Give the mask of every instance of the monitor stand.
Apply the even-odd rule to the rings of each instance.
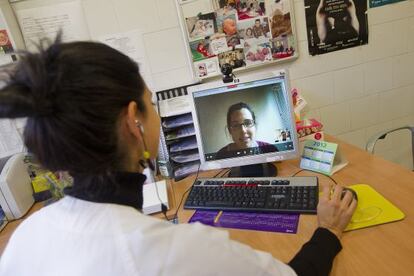
[[[264,163],[260,164],[248,165],[238,167],[234,167],[230,169],[229,177],[273,177],[277,176],[277,167],[272,163]]]

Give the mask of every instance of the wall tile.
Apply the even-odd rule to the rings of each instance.
[[[318,74],[324,72],[328,71],[326,62],[325,64],[322,56],[310,56],[309,54],[307,41],[301,41],[298,43],[299,55],[299,59],[295,60],[292,64],[290,68],[290,75],[292,79],[297,79]]]
[[[400,42],[396,41],[396,35],[393,31],[393,24],[392,22],[386,23],[378,25],[371,26],[369,32],[369,44],[364,46],[363,45],[364,61],[366,62],[387,57],[392,56],[395,52],[395,44]]]
[[[177,37],[181,37],[181,31],[179,27],[174,28],[151,33],[144,35],[144,41],[147,53],[147,57],[152,73],[158,73],[165,72],[186,66],[187,64],[187,54],[182,40],[177,39]]]
[[[329,134],[334,135],[345,133],[350,130],[350,118],[349,103],[342,103],[340,104],[336,104],[321,108],[320,110],[321,118],[321,122],[324,126],[324,130]]]
[[[121,31],[126,31],[134,29],[140,29],[147,33],[148,32],[152,32],[160,29],[160,22],[158,16],[156,1],[147,1],[125,0],[111,0],[115,2],[114,7]]]
[[[390,121],[388,122],[374,125],[367,128],[366,129],[366,142],[368,142],[375,135],[381,132],[392,128],[393,126],[392,122]],[[390,150],[394,147],[394,143],[393,137],[388,136],[384,139],[378,140],[375,145],[374,149],[376,153],[382,152]]]
[[[315,119],[321,122],[321,118],[320,111],[319,109],[313,109],[309,110],[305,108],[302,116],[304,120],[305,119]]]
[[[404,19],[397,20],[392,22],[395,36],[395,41],[398,43],[394,43],[394,50],[395,50],[394,54],[396,55],[400,55],[406,53],[407,53],[408,49],[409,31],[410,25],[409,27],[410,18],[402,18]]]
[[[334,90],[333,81],[333,73],[325,73],[321,74],[307,78],[297,80],[292,82],[292,87],[296,87],[303,96],[307,102],[310,109],[317,108],[328,105],[333,103],[333,95]]]
[[[379,99],[378,95],[373,95],[366,97],[360,98],[349,102],[350,106],[350,111],[351,129],[354,130],[364,128],[373,125],[378,122],[379,106]]]
[[[414,52],[411,53],[402,55],[393,58],[393,87],[408,86],[406,85],[414,84]]]
[[[364,57],[364,46],[358,46],[360,47],[355,47],[329,53],[322,55],[323,60],[327,69],[326,71],[329,71],[341,69],[349,67],[363,63]]]
[[[111,2],[107,3],[106,5],[102,5],[100,0],[84,0],[82,3],[85,15],[85,19],[87,22],[91,38],[95,39],[107,34],[116,33],[120,31],[118,21],[116,15],[113,11],[114,8]],[[106,20],[102,20],[103,17]]]
[[[407,40],[407,51],[409,52],[413,52],[414,50],[414,17],[410,17],[407,23],[408,24],[407,28],[407,32],[405,35],[405,36]],[[413,6],[414,8],[414,1],[411,1]]]
[[[365,90],[365,94],[371,94],[379,92],[384,91],[390,90],[392,88],[393,72],[392,68],[393,62],[392,58],[388,58],[386,59],[382,59],[377,61],[366,63],[364,64]]]
[[[176,10],[175,0],[156,0],[157,8],[158,15],[160,24],[160,29],[169,28],[174,27],[179,25],[179,19]]]
[[[369,21],[368,21],[370,25],[375,25],[391,21],[396,20],[410,16],[412,16],[413,12],[412,1],[405,1],[397,3],[391,5],[387,5],[380,7],[368,9],[368,15]]]
[[[346,142],[356,146],[360,148],[361,149],[365,149],[366,139],[365,141],[366,131],[365,129],[361,129],[361,130],[354,131],[345,133],[340,135],[337,135],[338,138]]]
[[[334,99],[336,103],[342,102],[347,100],[360,97],[363,95],[364,87],[364,73],[363,66],[360,65],[336,71],[334,73]]]
[[[156,73],[152,75],[153,83],[154,86],[153,91],[159,91],[180,86],[186,85],[190,84],[194,82],[191,75],[188,70],[187,67],[180,67],[182,68],[178,68],[164,72],[160,73]]]
[[[411,99],[412,92],[413,87],[402,87],[404,88],[399,88],[379,94],[379,121],[384,122],[392,120],[409,115],[412,111],[413,107]]]
[[[298,41],[303,41],[307,40],[307,36],[306,21],[304,3],[303,1],[297,1],[299,2],[294,2],[294,10],[295,16],[297,37]]]

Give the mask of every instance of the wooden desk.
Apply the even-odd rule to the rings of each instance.
[[[335,260],[331,275],[338,275],[342,276],[351,275],[412,275],[414,270],[414,173],[395,164],[369,154],[353,146],[341,142],[340,147],[349,161],[349,165],[333,176],[337,182],[343,185],[349,185],[361,183],[369,184],[385,197],[392,202],[406,214],[406,218],[401,221],[353,231],[344,234],[342,241],[343,249]],[[230,229],[226,229],[230,234],[231,238],[252,246],[253,248],[269,252],[276,258],[288,262],[306,241],[308,241],[317,225],[316,215],[301,215],[297,235]],[[195,176],[191,176],[186,179],[175,183],[171,181],[168,186],[170,194],[170,204],[172,208],[168,213],[169,217],[173,216],[176,207],[179,203],[183,193],[191,186]],[[289,176],[298,171],[299,163],[298,159],[277,163],[280,176]],[[12,222],[0,234],[0,252],[2,252],[9,237],[19,222]],[[181,205],[178,215],[180,223],[187,222],[194,211],[183,210]],[[201,172],[199,176],[212,176],[217,172],[211,171],[209,172]],[[319,175],[319,181],[330,183],[329,178]],[[313,173],[303,172],[298,175],[313,175]]]
[[[335,259],[331,275],[356,275],[366,276],[371,275],[413,275],[414,271],[414,173],[400,166],[369,154],[353,146],[341,142],[340,147],[349,161],[349,165],[332,177],[341,185],[349,185],[362,183],[370,185],[404,212],[407,218],[401,221],[348,232],[343,235],[342,241],[343,249]],[[233,239],[249,245],[253,248],[269,252],[275,257],[285,262],[289,261],[306,241],[311,237],[317,225],[317,219],[315,215],[301,215],[297,235],[243,230],[227,229]],[[299,170],[299,159],[277,163],[280,176],[289,176]],[[179,202],[181,196],[193,182],[194,176],[179,182],[173,183],[176,197],[174,201]],[[178,213],[179,221],[183,223],[187,222],[194,212],[181,207]],[[320,182],[330,183],[330,179],[318,174]],[[199,176],[212,176],[215,172],[202,172]],[[298,175],[316,175],[310,172],[303,172]]]

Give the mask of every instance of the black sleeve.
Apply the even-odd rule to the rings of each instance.
[[[304,244],[302,248],[288,264],[296,272],[298,276],[306,275],[307,276],[325,276],[329,275],[332,265],[334,257],[337,255],[342,248],[340,241],[332,232],[324,228],[317,228],[309,242]]]

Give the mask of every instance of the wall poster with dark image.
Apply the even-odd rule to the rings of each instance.
[[[187,50],[193,66],[193,72],[196,78],[202,79],[221,75],[221,69],[224,64],[230,64],[236,71],[281,61],[293,60],[298,57],[296,33],[294,23],[293,0],[176,0],[180,14],[182,31],[187,44]]]
[[[307,30],[309,54],[314,55],[323,54],[339,50],[363,45],[368,43],[367,1],[363,0],[305,0],[305,9]]]

